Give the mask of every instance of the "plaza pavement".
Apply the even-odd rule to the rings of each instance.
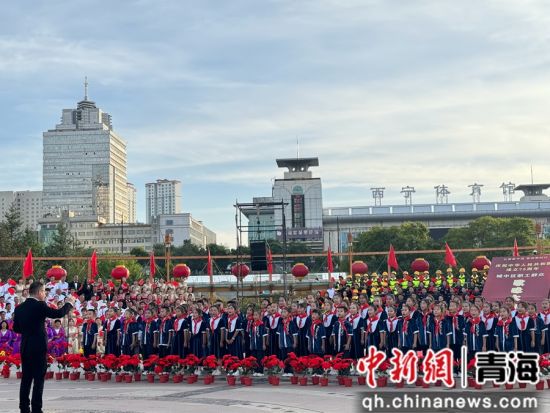
[[[64,413],[68,412],[81,413],[148,413],[195,412],[202,413],[265,412],[288,413],[334,413],[359,412],[359,392],[369,392],[368,387],[355,385],[349,389],[332,383],[328,387],[310,386],[305,387],[290,385],[287,378],[282,378],[280,387],[274,387],[268,384],[266,378],[254,378],[254,385],[250,387],[238,385],[234,387],[228,387],[222,377],[216,377],[217,381],[211,385],[204,385],[199,382],[191,385],[184,383],[149,384],[145,382],[127,384],[111,382],[107,383],[63,380],[58,382],[53,380],[46,381],[44,395],[44,413]],[[18,412],[18,400],[19,380],[14,378],[6,379],[0,378],[0,412],[11,413]],[[550,412],[550,390],[536,392],[542,406],[540,412]],[[504,392],[504,390],[483,389],[483,391],[469,390],[467,395],[482,395],[488,392]],[[394,389],[390,387],[374,390],[370,390],[370,394],[385,392]],[[425,392],[441,391],[441,387],[421,390]],[[403,391],[417,390],[416,386],[407,386]],[[463,391],[446,389],[448,393],[464,393]]]

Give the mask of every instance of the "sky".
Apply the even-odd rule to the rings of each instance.
[[[271,194],[272,178],[283,176],[274,159],[296,156],[299,141],[299,155],[319,157],[320,166],[312,171],[322,179],[324,207],[374,205],[370,187],[386,187],[383,204],[404,204],[401,187],[415,186],[414,203],[435,202],[434,185],[448,185],[450,202],[471,201],[469,185],[475,182],[483,184],[481,201],[502,201],[501,182],[530,183],[532,166],[536,183],[550,182],[548,155],[550,124],[550,2],[543,1],[347,0],[207,1],[160,0],[24,1],[3,3],[0,12],[0,190],[40,190],[42,185],[42,133],[58,124],[63,108],[73,108],[83,96],[83,78],[88,77],[90,98],[113,117],[114,130],[127,141],[129,181],[138,188],[138,218],[145,220],[145,183],[161,178],[182,180],[182,207],[219,234],[217,242],[234,246],[234,202]]]

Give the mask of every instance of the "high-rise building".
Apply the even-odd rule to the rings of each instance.
[[[62,211],[72,211],[77,216],[98,216],[110,223],[117,223],[128,220],[127,179],[127,167],[126,142],[113,131],[110,115],[99,109],[93,101],[88,100],[87,85],[86,80],[84,99],[78,103],[76,109],[63,109],[60,123],[53,129],[43,133],[43,214],[49,216],[60,216]]]
[[[127,183],[128,210],[128,220],[127,222],[131,223],[135,223],[136,221],[137,199],[137,190],[133,184],[131,183]]]
[[[181,182],[177,180],[158,179],[155,183],[146,183],[146,217],[147,223],[151,223],[158,215],[171,214],[179,214],[181,211]]]
[[[38,227],[38,221],[42,215],[42,191],[19,191],[15,192],[11,191],[0,191],[0,221],[4,220],[5,215],[8,211],[11,205],[13,204],[20,215],[23,228],[27,228],[35,231]]]
[[[152,228],[153,244],[163,244],[166,235],[172,236],[172,243],[177,246],[182,245],[185,241],[189,241],[193,244],[205,249],[210,244],[216,244],[216,234],[211,230],[205,226],[203,222],[196,219],[189,213],[180,213],[176,214],[159,214],[152,222]]]

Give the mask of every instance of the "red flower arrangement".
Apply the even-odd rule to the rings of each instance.
[[[305,361],[303,357],[298,358],[294,352],[290,352],[288,355],[287,359],[285,361],[285,365],[290,366],[292,369],[294,374],[299,374],[304,373],[304,372],[307,367],[304,363],[304,361]]]
[[[321,365],[321,367],[323,371],[323,375],[325,378],[328,377],[330,371],[333,367],[333,364],[330,356],[326,356],[324,360]]]
[[[121,367],[123,371],[131,373],[137,373],[139,372],[140,360],[139,355],[121,355],[119,358],[118,363],[120,367]]]
[[[272,355],[270,356],[265,356],[262,360],[261,362],[264,368],[269,376],[273,376],[279,374],[284,368],[284,363],[280,360],[278,359],[276,355]]]
[[[224,371],[225,371],[227,375],[231,376],[235,375],[237,371],[241,368],[241,362],[239,358],[235,356],[228,355],[224,355],[222,359],[222,367]]]
[[[379,366],[377,370],[377,376],[380,377],[388,377],[389,375],[389,370],[391,366],[391,364],[388,360],[384,360]]]
[[[109,354],[97,359],[98,363],[97,364],[100,369],[104,370],[104,372],[110,372],[112,373],[117,372],[120,366],[119,362],[119,358],[112,354]]]
[[[185,373],[190,375],[195,374],[195,372],[201,361],[198,357],[193,354],[188,354],[181,362],[182,366]]]
[[[146,373],[149,374],[154,374],[156,365],[158,363],[159,357],[158,355],[150,355],[143,363],[143,367]]]
[[[334,360],[333,361],[333,368],[338,371],[338,375],[341,376],[349,376],[351,373],[351,369],[353,365],[353,360],[348,358],[341,358],[342,354],[338,354]]]
[[[211,355],[204,358],[201,363],[202,366],[204,371],[209,375],[211,375],[213,371],[217,369],[218,365],[218,361],[215,355]]]
[[[249,375],[252,371],[258,367],[258,363],[256,358],[252,356],[251,356],[244,358],[241,362],[241,369],[244,376]]]
[[[83,356],[81,362],[82,367],[85,372],[95,372],[98,362],[97,358],[95,355],[91,355],[87,358]]]

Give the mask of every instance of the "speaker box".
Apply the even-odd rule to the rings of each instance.
[[[267,256],[266,241],[250,241],[251,266],[251,271],[267,271]]]

